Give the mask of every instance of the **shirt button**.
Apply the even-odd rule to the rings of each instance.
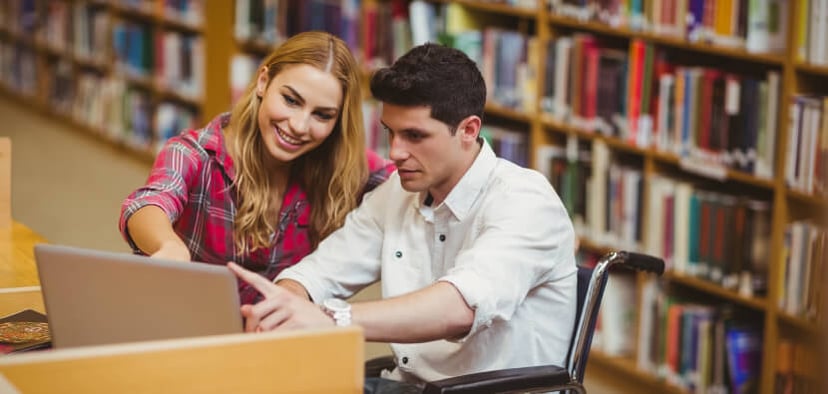
[[[440,234],[439,236],[439,240],[442,242],[444,242],[446,238],[447,237],[443,234]]]
[[[408,362],[408,357],[403,357],[402,359],[402,363],[405,364],[409,363]]]
[[[396,251],[395,255],[397,258],[401,258],[402,256],[402,252],[400,251]]]

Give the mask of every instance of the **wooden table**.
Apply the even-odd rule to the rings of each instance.
[[[43,312],[44,308],[39,286],[39,281],[34,258],[33,248],[35,244],[47,242],[44,238],[19,222],[13,222],[11,229],[0,229],[0,316],[4,316],[18,311],[22,309],[31,308]]]

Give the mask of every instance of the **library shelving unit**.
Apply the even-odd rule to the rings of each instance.
[[[636,168],[642,184],[640,193],[635,198],[639,205],[638,217],[639,236],[631,243],[620,242],[616,236],[612,241],[588,231],[581,237],[580,249],[600,254],[619,248],[637,248],[646,252],[655,252],[647,241],[648,233],[660,238],[667,229],[652,225],[668,212],[657,208],[654,178],[667,178],[696,185],[705,190],[724,194],[725,199],[744,199],[755,201],[767,221],[765,237],[730,245],[723,242],[737,240],[726,233],[736,231],[735,219],[724,212],[726,221],[716,222],[715,216],[708,237],[722,237],[719,248],[723,250],[725,260],[737,256],[748,260],[748,249],[755,249],[763,255],[750,257],[765,259],[761,269],[751,273],[754,281],[765,283],[763,290],[754,293],[719,280],[711,280],[707,275],[676,268],[688,262],[671,261],[673,269],[665,274],[661,284],[669,297],[677,294],[693,304],[729,305],[744,323],[759,328],[761,341],[754,355],[761,355],[761,363],[753,378],[757,379],[749,392],[775,393],[791,367],[780,362],[783,342],[796,341],[801,345],[820,342],[820,326],[816,321],[820,311],[813,308],[820,303],[815,299],[810,306],[795,306],[793,314],[787,305],[792,294],[803,291],[809,281],[819,288],[824,278],[823,235],[813,235],[812,244],[802,252],[809,256],[799,280],[791,279],[792,254],[797,247],[791,244],[791,223],[803,220],[813,222],[824,228],[828,203],[824,194],[819,194],[812,185],[804,193],[791,178],[802,172],[817,171],[816,177],[824,177],[824,169],[815,170],[811,167],[797,167],[809,137],[793,136],[792,105],[800,95],[819,97],[828,93],[828,68],[824,58],[821,65],[810,64],[797,55],[804,42],[819,42],[802,38],[802,15],[808,14],[807,3],[787,2],[787,13],[770,15],[783,18],[783,46],[775,51],[746,50],[743,46],[714,45],[705,40],[692,40],[656,31],[645,23],[636,29],[623,24],[614,25],[591,18],[579,17],[579,12],[567,13],[541,5],[534,9],[519,8],[494,2],[452,1],[474,11],[497,14],[500,19],[529,18],[535,27],[533,33],[540,42],[541,54],[532,68],[537,69],[538,86],[546,86],[553,81],[544,80],[544,75],[554,57],[549,53],[556,47],[546,44],[563,37],[588,34],[594,42],[613,48],[620,48],[629,55],[634,42],[655,48],[656,53],[665,53],[681,67],[693,68],[697,67],[714,68],[723,73],[745,75],[760,79],[773,74],[772,83],[777,83],[775,105],[768,105],[771,116],[764,112],[759,116],[773,124],[762,126],[753,123],[754,128],[765,127],[765,136],[772,142],[764,148],[770,151],[768,167],[764,173],[734,166],[723,166],[714,159],[709,162],[692,160],[670,149],[659,148],[656,143],[639,143],[622,134],[603,132],[572,120],[556,116],[543,108],[544,91],[538,91],[537,102],[542,104],[528,111],[507,110],[494,105],[487,106],[487,114],[529,123],[532,163],[543,162],[539,148],[545,145],[565,145],[572,140],[578,141],[574,147],[592,149],[597,145],[604,146],[597,156],[608,154],[623,164]],[[659,365],[651,370],[641,367],[641,338],[659,334],[650,332],[642,337],[643,324],[639,315],[635,321],[633,332],[626,332],[628,340],[637,342],[633,350],[624,355],[607,355],[597,348],[589,359],[594,366],[608,370],[622,378],[633,378],[641,384],[644,392],[690,392],[694,383],[664,376]],[[639,276],[635,282],[634,303],[636,309],[642,305],[647,286],[645,276]],[[804,364],[802,374],[813,391],[816,377]],[[602,159],[593,156],[590,164],[593,176],[604,167],[595,168]],[[759,268],[742,261],[728,261],[744,269]],[[814,361],[813,355],[796,354],[803,357],[795,365]],[[659,81],[654,75],[650,90],[656,95]],[[824,127],[825,118],[823,114],[822,121],[812,120],[814,128]],[[652,12],[652,3],[645,1],[643,13]],[[817,294],[802,294],[797,297],[825,297],[817,290]],[[725,205],[724,211],[737,211],[737,205]],[[713,345],[719,347],[730,346],[727,340]],[[817,155],[824,155],[824,144],[817,148]],[[601,203],[613,205],[612,196]],[[605,79],[598,79],[598,85],[610,83]],[[742,253],[731,254],[730,249],[741,249]],[[587,63],[578,68],[590,72]],[[683,349],[678,349],[676,357],[681,359]],[[714,354],[716,349],[706,349],[707,354]],[[742,92],[746,97],[751,91],[744,88]],[[811,141],[825,136],[817,133]],[[591,192],[596,193],[595,185],[589,185]],[[601,98],[593,98],[599,107]],[[672,208],[674,194],[669,194]],[[796,386],[804,393],[806,386]],[[599,95],[603,93],[600,86],[596,89]],[[554,73],[546,73],[547,77],[554,77]],[[741,132],[750,133],[745,127]],[[668,253],[660,248],[655,251]],[[711,238],[711,246],[717,241]],[[587,200],[594,198],[587,194]]]
[[[199,124],[204,118],[225,108],[229,89],[225,83],[207,83],[207,81],[226,81],[228,70],[226,62],[211,62],[207,59],[227,59],[230,54],[229,42],[231,5],[224,2],[212,2],[208,8],[204,0],[11,0],[0,5],[0,66],[3,72],[0,92],[22,102],[45,115],[73,125],[93,137],[146,162],[152,162],[155,152],[169,136],[182,128]]]
[[[524,163],[545,172],[565,201],[579,229],[581,251],[598,255],[617,249],[632,249],[664,256],[672,268],[657,283],[643,275],[633,275],[632,324],[620,334],[633,345],[621,354],[596,346],[590,357],[591,367],[639,384],[643,392],[691,392],[701,369],[723,368],[721,360],[698,363],[698,359],[726,354],[726,340],[712,340],[722,313],[758,330],[760,362],[752,392],[773,393],[791,377],[813,379],[811,352],[796,353],[822,337],[824,320],[818,308],[828,292],[818,290],[825,278],[826,165],[828,158],[828,112],[822,96],[828,95],[828,47],[819,47],[828,33],[826,1],[757,1],[762,4],[787,4],[787,10],[767,9],[765,24],[785,26],[773,50],[755,50],[773,39],[769,29],[748,40],[745,32],[754,20],[740,16],[738,8],[754,1],[649,0],[622,3],[643,6],[636,14],[596,12],[598,1],[527,0],[509,1],[438,0],[290,1],[275,2],[256,0],[216,1],[14,0],[0,3],[0,92],[147,159],[166,136],[156,125],[172,116],[162,103],[186,109],[199,124],[230,108],[232,95],[248,84],[259,61],[286,35],[309,28],[334,28],[352,47],[367,71],[394,58],[412,37],[392,36],[402,28],[412,33],[435,28],[421,24],[440,20],[459,48],[476,52],[491,92],[484,123],[502,125],[523,135]],[[198,60],[176,72],[161,71],[156,60],[170,58],[162,38],[170,31],[174,48],[192,40]],[[510,50],[520,47],[524,64],[508,63],[507,84],[493,70],[491,49],[484,46],[495,36]],[[714,118],[730,131],[729,140],[740,141],[734,154],[726,141],[692,140],[691,148],[703,146],[720,154],[685,149],[686,130],[711,130]],[[667,20],[682,20],[709,2],[709,12],[694,19],[709,29],[703,38],[671,30]],[[670,327],[669,314],[714,344],[710,346],[669,347],[668,340],[681,341],[681,329]],[[694,221],[708,231],[694,231],[710,248],[699,258],[700,248],[676,232],[675,222]],[[135,105],[144,111],[138,122],[145,135],[137,141],[122,129],[136,120],[125,105]],[[643,117],[634,123],[628,115],[602,123],[590,121],[604,115],[608,104],[611,112]],[[123,40],[147,34],[153,44],[124,49]],[[196,17],[168,13],[170,4],[196,9]],[[688,201],[717,214],[708,217],[700,211],[682,215]],[[280,7],[310,7],[300,20]],[[430,7],[449,9],[450,15],[416,14]],[[556,167],[569,174],[566,184],[556,183]],[[743,223],[760,236],[747,236],[737,223]],[[182,75],[198,75],[198,80],[177,81]],[[675,304],[692,313],[669,312]],[[654,116],[656,106],[673,110]],[[659,337],[659,343],[645,344],[650,337]],[[688,343],[704,343],[692,334]],[[463,36],[463,29],[483,31]],[[691,7],[680,13],[675,4]]]
[[[691,392],[705,379],[710,388],[731,391],[729,339],[715,336],[733,326],[747,325],[760,335],[741,338],[755,343],[752,352],[742,354],[761,361],[746,392],[774,393],[794,374],[806,374],[806,381],[814,380],[813,370],[806,367],[811,357],[797,353],[795,362],[783,362],[783,353],[821,338],[813,301],[789,301],[810,280],[820,283],[825,273],[819,260],[824,256],[824,230],[813,231],[811,273],[798,273],[803,279],[791,280],[793,223],[808,219],[822,227],[828,210],[825,195],[798,186],[803,136],[792,138],[791,105],[798,96],[828,94],[828,48],[821,61],[809,62],[798,52],[820,51],[807,47],[819,41],[802,38],[811,35],[818,37],[821,27],[803,29],[801,21],[811,9],[799,2],[766,2],[775,5],[787,3],[787,12],[771,8],[764,14],[765,22],[780,23],[773,38],[768,26],[762,35],[747,37],[746,25],[763,22],[738,15],[747,2],[716,2],[716,7],[732,7],[727,16],[715,18],[722,9],[712,9],[709,15],[695,18],[708,27],[708,36],[690,38],[653,23],[649,16],[671,14],[684,21],[691,8],[680,14],[674,5],[683,4],[697,8],[703,1],[638,2],[642,7],[637,16],[624,14],[629,19],[599,21],[600,11],[587,18],[584,9],[566,8],[566,4],[597,1],[364,0],[355,12],[352,1],[339,2],[340,8],[326,11],[341,15],[345,23],[315,28],[343,29],[337,33],[350,44],[369,75],[370,69],[394,59],[413,39],[394,35],[401,27],[393,23],[404,19],[412,36],[436,29],[441,33],[462,35],[464,28],[483,32],[455,40],[456,47],[472,52],[489,78],[495,55],[486,52],[487,30],[513,32],[522,37],[516,46],[525,48],[519,55],[526,62],[518,73],[517,98],[497,82],[487,78],[492,94],[486,108],[485,124],[506,124],[526,139],[526,163],[540,170],[550,171],[549,152],[565,156],[564,163],[585,160],[586,193],[568,199],[565,190],[558,190],[575,216],[584,213],[574,207],[581,199],[586,210],[601,208],[579,219],[580,250],[598,255],[621,247],[665,256],[672,267],[657,284],[643,275],[633,275],[634,290],[629,305],[636,316],[621,337],[634,343],[625,353],[606,352],[597,345],[590,358],[591,367],[628,381],[635,381],[645,392]],[[571,96],[583,93],[571,88],[559,98],[547,87],[561,83],[552,68],[559,39],[568,37],[574,46],[613,49],[606,58],[617,59],[620,53],[623,65],[620,70],[627,84],[633,61],[641,63],[641,73],[652,73],[650,85],[641,89],[652,94],[652,104],[673,108],[675,101],[658,103],[659,93],[675,97],[676,82],[681,77],[696,84],[692,95],[699,119],[728,119],[731,137],[742,152],[701,158],[683,150],[680,133],[677,141],[637,140],[621,125],[612,131],[599,130],[595,123],[574,120]],[[244,72],[232,89],[243,89],[258,62],[283,37],[308,16],[293,8],[255,12],[255,7],[268,7],[260,1],[236,0],[233,53],[248,57],[232,64]],[[699,247],[686,241],[660,245],[662,233],[678,239],[662,221],[668,216],[672,227],[674,212],[665,210],[665,200],[671,205],[690,199],[718,214],[705,219],[699,210],[674,220],[708,220],[706,231],[696,231],[710,246],[706,270],[694,266]],[[602,189],[616,174],[629,179],[638,191],[625,198],[635,217],[630,226],[636,230],[608,237],[589,230],[596,216],[621,215],[610,207],[622,198]],[[675,343],[672,350],[665,350],[667,337],[679,342],[681,329],[668,329],[667,315],[672,303],[688,311],[689,333],[705,331],[707,346],[692,345],[691,357]],[[595,88],[599,96],[586,99],[598,102],[600,115],[601,96],[613,93],[602,89],[611,83],[602,73]],[[641,305],[649,302],[658,312],[645,324]],[[674,74],[672,90],[660,93],[663,74]],[[710,371],[705,373],[685,371],[687,360],[710,359],[691,368]],[[571,69],[590,73],[588,63],[565,63]],[[661,344],[643,346],[648,337],[661,337]],[[287,2],[287,7],[314,7],[314,4]],[[720,264],[734,272],[712,274]],[[670,65],[666,70],[654,59],[667,58]],[[355,18],[360,26],[356,33],[347,27]],[[721,81],[703,88],[708,69],[711,81]],[[657,118],[648,126],[651,133],[659,127]],[[692,319],[707,320],[702,331]],[[816,170],[824,187],[825,169]],[[561,80],[571,85],[574,77],[566,74]],[[673,113],[670,130],[679,122]],[[638,60],[632,60],[634,51],[641,51]],[[806,391],[798,382],[795,392]],[[652,359],[645,352],[662,354]],[[613,220],[597,221],[603,227]],[[754,123],[743,123],[748,116]]]

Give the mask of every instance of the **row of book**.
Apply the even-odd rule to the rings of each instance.
[[[789,105],[788,134],[787,152],[785,156],[785,179],[788,186],[793,189],[810,194],[828,194],[828,97],[811,95],[797,95],[792,97]]]
[[[668,268],[675,272],[704,279],[749,297],[766,293],[770,259],[768,251],[771,229],[770,201],[744,198],[701,187],[691,182],[657,174],[645,180],[641,168],[631,163],[622,164],[601,140],[592,141],[591,145],[578,144],[576,137],[569,137],[566,146],[542,146],[536,149],[536,168],[545,175],[561,197],[575,225],[578,235],[589,239],[596,244],[620,249],[639,250],[664,258]],[[643,223],[644,186],[647,190],[647,224]]]
[[[340,37],[352,48],[359,48],[360,34],[360,20],[361,4],[360,0],[312,0],[308,1],[292,0],[235,0],[235,10],[234,33],[237,40],[256,42],[267,45],[276,45],[285,39],[302,31],[317,30],[327,31]]]
[[[553,13],[584,20],[594,20],[616,27],[626,27],[630,29],[648,31],[658,35],[683,38],[691,42],[706,42],[721,46],[734,47],[742,47],[751,52],[765,53],[769,52],[782,53],[786,47],[788,0],[648,0],[626,1],[588,0],[550,0],[551,9]]]
[[[795,30],[796,44],[796,52],[797,60],[811,64],[822,65],[828,64],[828,42],[824,39],[828,34],[828,1],[824,0],[797,0],[800,2],[799,7],[799,13]]]
[[[641,168],[627,164],[615,159],[612,153],[603,141],[597,140],[590,145],[580,143],[576,137],[570,136],[567,140],[565,147],[550,145],[539,146],[536,150],[536,159],[535,168],[545,175],[560,196],[572,219],[578,236],[590,239],[595,244],[619,249],[642,250],[642,219],[643,174]]]
[[[121,8],[145,14],[158,16],[163,19],[194,27],[199,27],[203,24],[204,14],[204,9],[206,0],[107,0],[103,1],[99,0],[98,3],[108,3]]]
[[[563,37],[549,41],[541,107],[553,120],[622,139],[629,144],[675,154],[688,160],[723,169],[731,168],[766,178],[772,178],[776,143],[776,123],[780,90],[780,72],[768,71],[765,80],[714,68],[676,64],[669,59],[667,53],[646,42],[636,39],[631,40],[628,50],[611,47],[590,34],[577,34],[571,37]]]
[[[663,257],[671,271],[704,279],[748,297],[767,293],[768,268],[770,263],[769,249],[771,229],[771,213],[769,201],[732,195],[699,187],[689,182],[660,175],[653,175],[647,179],[648,219],[645,243],[647,253]]]
[[[781,282],[778,301],[779,308],[787,314],[815,321],[822,316],[817,312],[821,310],[821,302],[824,298],[822,287],[828,277],[828,268],[825,263],[828,259],[828,232],[825,227],[811,221],[795,221],[786,227],[784,235],[784,264],[780,267],[783,271],[781,277]]]
[[[495,124],[485,124],[481,130],[480,136],[488,142],[497,156],[524,167],[528,166],[528,130],[506,127]],[[366,146],[385,158],[389,156],[390,147],[387,133],[382,126],[380,119],[381,113],[381,103],[371,99],[363,101],[363,117],[366,135]]]
[[[811,343],[801,340],[795,340],[788,338],[781,338],[777,345],[776,356],[777,354],[774,394],[816,394],[821,392],[819,383],[822,363],[819,359],[818,352]]]
[[[168,30],[154,32],[152,26],[127,20],[119,20],[114,23],[112,30],[112,44],[117,65],[120,71],[133,78],[140,79],[152,79],[161,89],[177,91],[181,95],[197,99],[203,95],[205,50],[203,40],[200,35],[184,33]]]
[[[3,87],[49,106],[52,110],[92,129],[111,140],[146,151],[158,150],[168,138],[185,129],[198,126],[198,112],[189,106],[167,101],[156,101],[151,93],[142,88],[133,86],[124,79],[105,75],[99,72],[75,71],[71,63],[65,59],[39,59],[33,51],[19,45],[0,43],[0,69]]]
[[[762,362],[774,362],[762,358],[762,329],[758,319],[740,315],[730,306],[715,306],[696,303],[668,294],[657,281],[651,279],[644,284],[639,312],[639,326],[637,350],[637,368],[663,378],[669,383],[694,393],[753,393],[758,391]]]
[[[635,273],[616,269],[611,272],[603,295],[593,339],[592,349],[611,357],[634,358],[638,369],[658,377],[673,385],[693,393],[752,393],[757,391],[762,363],[775,361],[762,359],[762,320],[730,305],[715,306],[691,301],[687,296],[671,288],[662,280],[653,277],[645,279],[638,299]],[[594,252],[578,251],[578,265],[593,267],[601,256]],[[631,340],[630,336],[638,325],[637,340]]]

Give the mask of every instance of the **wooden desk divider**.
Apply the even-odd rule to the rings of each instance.
[[[237,334],[54,350],[0,357],[0,392],[41,393],[109,393],[118,392],[141,393],[159,392],[184,393],[363,393],[364,347],[362,331],[354,327],[280,333]]]

